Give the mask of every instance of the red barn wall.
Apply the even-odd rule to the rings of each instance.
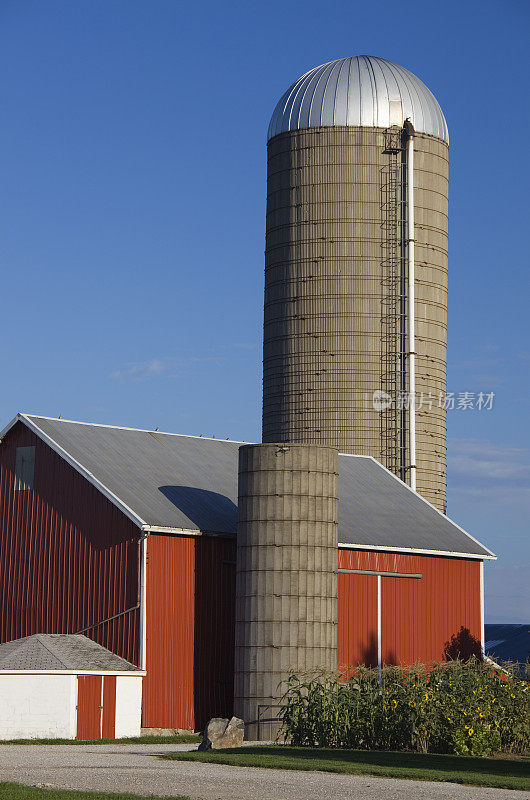
[[[147,605],[147,675],[144,680],[143,727],[183,728],[187,729],[200,728],[213,716],[231,717],[233,702],[235,575],[235,540],[230,538],[203,536],[180,536],[151,534],[147,540],[147,566],[146,583]]]
[[[339,549],[339,569],[357,569],[422,574],[421,579],[381,577],[381,627],[382,663],[407,664],[443,660],[445,645],[463,626],[478,643],[481,639],[480,561],[466,559]],[[363,662],[359,655],[368,650],[370,665],[377,665],[377,576],[371,576],[339,573],[338,638],[338,665],[354,665]]]
[[[76,632],[138,604],[138,528],[75,470],[21,423],[8,433],[0,449],[0,641],[7,641],[38,632]],[[201,728],[211,716],[231,716],[233,689],[235,573],[235,538],[204,536],[168,536],[152,534],[147,538],[147,676],[144,680],[143,726]],[[480,562],[474,560],[339,549],[339,568],[423,574],[421,579],[381,577],[382,660],[387,663],[443,660],[445,643],[464,626],[480,642]],[[338,664],[377,663],[377,576],[339,573]],[[86,635],[133,663],[138,663],[139,614],[137,610],[86,631]],[[16,446],[36,446],[34,485],[32,490],[14,491],[14,479]]]
[[[36,633],[73,633],[134,606],[138,603],[138,528],[65,461],[20,422],[6,436],[0,447],[0,640],[4,642]],[[87,631],[86,635],[131,662],[138,664],[138,636],[139,614],[137,610]],[[16,446],[36,446],[33,490],[14,491],[14,479]]]
[[[211,537],[160,536],[152,534],[148,539],[147,598],[147,676],[144,680],[143,726],[149,727],[201,728],[211,716],[231,716],[233,692],[235,540]],[[443,660],[445,643],[464,626],[480,642],[480,564],[472,560],[348,550],[340,549],[339,569],[360,569],[423,574],[421,579],[381,577],[382,656],[383,662],[405,664]],[[377,576],[339,573],[338,638],[338,664],[377,666]]]

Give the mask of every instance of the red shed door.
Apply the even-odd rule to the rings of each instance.
[[[101,738],[102,712],[102,676],[78,676],[77,726],[77,739],[82,740],[88,740]]]
[[[102,734],[103,738],[115,738],[115,721],[116,699],[116,676],[105,676],[103,679],[103,685]]]
[[[116,676],[78,676],[77,730],[77,740],[89,740],[102,738],[115,738],[116,681]]]

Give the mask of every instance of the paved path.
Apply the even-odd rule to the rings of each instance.
[[[55,745],[0,745],[0,780],[65,789],[82,789],[103,792],[127,792],[167,796],[182,794],[203,800],[520,800],[530,798],[530,793],[498,789],[484,789],[454,784],[385,779],[368,776],[352,776],[310,772],[247,768],[189,762],[174,762],[161,760],[156,756],[169,751],[195,749],[197,745],[101,745],[97,746]]]

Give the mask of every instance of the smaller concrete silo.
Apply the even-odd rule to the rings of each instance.
[[[312,445],[257,444],[241,446],[239,453],[239,482],[236,599],[235,682],[235,714],[251,724],[260,717],[276,716],[281,691],[278,687],[289,675],[291,668],[301,671],[319,668],[336,669],[337,662],[338,510],[338,451],[332,448]],[[249,724],[246,735],[252,739],[257,737],[257,726]]]

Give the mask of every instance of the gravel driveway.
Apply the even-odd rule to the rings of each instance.
[[[0,745],[0,781],[13,781],[56,788],[93,790],[103,792],[129,792],[148,795],[186,795],[203,800],[447,800],[520,800],[530,798],[530,793],[507,790],[468,787],[455,784],[422,782],[320,773],[237,767],[189,762],[164,761],[157,758],[163,752],[195,749],[197,745],[41,745]]]

